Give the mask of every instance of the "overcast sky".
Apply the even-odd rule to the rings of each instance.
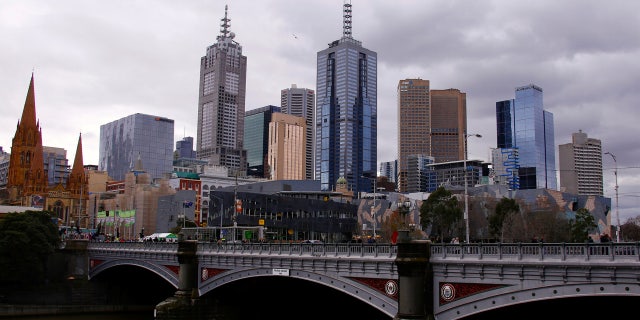
[[[620,221],[640,215],[640,129],[640,32],[640,1],[540,0],[536,1],[374,0],[353,0],[352,35],[367,48],[378,53],[378,162],[395,160],[397,152],[396,91],[398,80],[412,78],[430,79],[432,89],[455,88],[467,93],[468,133],[479,133],[483,138],[469,138],[469,158],[489,161],[490,148],[496,148],[495,102],[515,98],[514,88],[533,83],[543,88],[545,109],[554,114],[556,154],[558,145],[571,142],[571,134],[580,130],[602,141],[603,151],[613,153],[617,157]],[[0,4],[0,144],[8,153],[22,111],[31,73],[35,73],[36,112],[42,129],[44,145],[67,149],[67,158],[73,161],[78,137],[82,132],[84,164],[98,164],[100,125],[137,113],[161,116],[175,120],[175,141],[187,136],[196,137],[199,65],[207,47],[217,40],[225,1],[136,1],[60,0],[54,1],[4,0]],[[232,31],[248,59],[246,110],[280,103],[280,90],[295,85],[316,90],[316,54],[342,35],[342,0],[295,1],[291,0],[231,0],[226,2]],[[603,155],[605,197],[611,197],[615,212],[615,178],[613,157]]]

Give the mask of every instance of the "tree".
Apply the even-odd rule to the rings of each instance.
[[[520,211],[520,207],[518,203],[514,199],[503,197],[497,204],[495,209],[495,213],[489,216],[489,231],[490,235],[500,239],[501,243],[504,239],[505,225],[513,225],[513,223],[505,223],[513,221],[515,217],[512,216]]]
[[[431,227],[430,237],[438,236],[443,240],[451,237],[455,234],[461,238],[462,234],[461,222],[463,218],[463,211],[460,207],[457,199],[452,193],[441,186],[435,191],[430,194],[427,200],[422,203],[420,210],[420,223],[423,230],[427,230]]]
[[[633,218],[629,218],[625,223],[621,225],[621,234],[623,237],[623,241],[640,241],[640,216]]]
[[[52,221],[52,214],[46,211],[27,211],[23,213],[8,213],[0,222],[0,266],[0,283],[40,283],[44,281],[46,276],[46,267],[49,256],[54,253],[60,242],[57,226]]]
[[[595,219],[591,214],[588,209],[584,208],[577,209],[575,220],[570,225],[571,241],[577,243],[583,242],[587,241],[590,231],[597,227],[597,224],[595,223]]]

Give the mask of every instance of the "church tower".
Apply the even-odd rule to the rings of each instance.
[[[70,215],[77,217],[78,225],[82,227],[86,227],[90,225],[87,214],[88,176],[84,170],[82,146],[82,136],[80,134],[73,164],[66,187],[66,191],[69,192],[69,195],[72,200],[70,204],[72,213]]]
[[[35,96],[34,89],[34,78],[32,74],[21,119],[18,123],[16,131],[12,143],[7,185],[9,193],[9,200],[11,204],[16,205],[42,207],[44,198],[47,191],[48,184],[44,166],[42,139],[41,129],[39,123],[36,119]]]

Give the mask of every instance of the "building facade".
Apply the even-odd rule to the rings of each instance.
[[[269,125],[268,164],[271,180],[302,180],[306,179],[306,119],[293,115],[281,113],[275,113]]]
[[[436,163],[461,160],[465,159],[464,148],[466,129],[466,94],[457,89],[436,90],[430,89],[430,81],[417,78],[400,80],[397,88],[398,102],[398,186],[399,192],[407,192],[411,189],[414,193],[417,185],[415,178],[421,174],[420,172],[408,172],[408,158],[418,159],[431,156]],[[407,179],[409,175],[413,175],[412,187],[409,188]],[[412,171],[418,168],[412,165]]]
[[[515,99],[496,102],[497,142],[497,148],[518,148],[518,183],[520,189],[532,189],[543,188],[557,190],[557,183],[555,161],[555,146],[553,114],[544,110],[543,97],[543,89],[533,84],[515,88]]]
[[[349,189],[356,192],[371,191],[372,185],[370,179],[364,175],[375,176],[377,163],[377,53],[363,47],[361,42],[354,39],[351,33],[351,3],[344,3],[344,12],[343,36],[338,40],[331,42],[328,48],[317,53],[317,74],[315,130],[315,179],[320,180],[322,191],[335,190],[338,179],[346,179]]]
[[[195,159],[196,157],[196,153],[194,149],[193,137],[185,137],[181,140],[176,142],[176,155],[179,160],[181,158],[186,159]]]
[[[67,155],[67,151],[63,148],[43,146],[43,156],[45,168],[47,172],[48,185],[62,184],[66,184],[69,176],[70,167],[68,163]]]
[[[465,142],[465,134],[468,134],[467,127],[466,94],[457,89],[447,89],[443,90],[431,90],[431,114],[429,120],[431,124],[431,130],[430,134],[431,144],[431,151],[430,155],[434,157],[435,162],[446,162],[462,160],[466,157],[464,144]]]
[[[198,159],[205,160],[211,165],[220,165],[228,167],[233,171],[247,171],[247,154],[243,146],[244,138],[245,105],[247,58],[242,53],[242,46],[234,40],[235,34],[229,31],[230,21],[227,17],[227,6],[225,6],[225,16],[221,20],[221,33],[217,38],[217,42],[208,47],[205,56],[201,57],[198,108],[197,146],[196,150]]]
[[[107,171],[112,180],[124,180],[126,173],[132,170],[138,157],[142,159],[144,167],[153,179],[167,177],[173,170],[174,121],[173,119],[137,113],[100,126],[99,170]]]
[[[588,138],[587,134],[579,130],[579,132],[572,134],[572,142],[559,145],[560,191],[581,195],[603,195],[602,147],[600,139]]]
[[[305,169],[305,179],[314,180],[313,159],[314,149],[313,118],[315,110],[315,90],[304,88],[298,88],[296,84],[292,84],[291,88],[281,90],[281,112],[284,113],[304,118],[306,127],[305,138],[305,160],[306,164]]]
[[[389,182],[395,183],[397,182],[398,170],[398,160],[392,160],[394,161],[381,162],[379,172],[381,177],[386,177]]]
[[[270,177],[270,169],[268,165],[269,128],[270,123],[274,114],[280,112],[281,108],[273,105],[263,107],[247,111],[245,115],[245,119],[244,146],[246,150],[248,167],[247,174],[252,176],[261,177]]]

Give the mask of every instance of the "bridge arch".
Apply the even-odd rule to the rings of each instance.
[[[368,305],[391,317],[395,316],[397,312],[397,301],[390,297],[382,295],[374,289],[361,282],[332,274],[294,269],[279,269],[280,273],[274,273],[274,268],[261,268],[249,268],[229,270],[203,281],[199,289],[200,295],[204,295],[218,288],[236,281],[259,277],[286,277],[299,280],[311,282],[327,287],[359,300]]]
[[[157,275],[169,283],[175,288],[178,289],[179,279],[177,274],[163,266],[158,265],[144,260],[132,259],[119,259],[115,260],[107,260],[91,268],[90,267],[88,278],[90,279],[107,270],[119,266],[135,266],[149,271]]]

